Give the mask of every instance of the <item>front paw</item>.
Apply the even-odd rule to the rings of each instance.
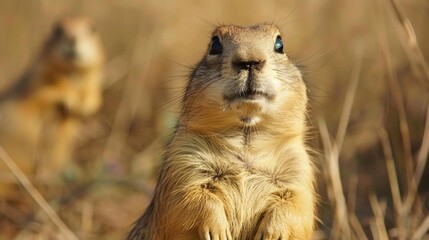
[[[277,211],[271,211],[267,213],[263,217],[259,225],[258,230],[255,236],[254,240],[286,240],[290,239],[290,234],[289,227],[286,223],[285,216]]]
[[[203,218],[198,230],[199,230],[200,240],[233,240],[230,229],[229,224],[224,211],[221,207],[220,209],[215,209],[207,213]]]

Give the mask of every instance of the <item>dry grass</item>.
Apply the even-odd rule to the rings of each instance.
[[[0,0],[0,92],[13,82],[33,59],[54,21],[64,15],[75,14],[91,16],[98,25],[107,53],[106,79],[103,110],[87,123],[75,152],[75,161],[66,171],[65,187],[39,186],[29,181],[16,168],[12,169],[24,188],[15,196],[25,203],[21,205],[0,201],[0,239],[64,239],[66,235],[71,239],[121,239],[134,221],[146,207],[154,186],[159,154],[173,126],[180,103],[181,94],[189,68],[205,50],[213,23],[251,24],[262,22],[275,22],[283,29],[289,54],[303,70],[310,90],[312,120],[317,118],[318,132],[314,131],[314,145],[317,150],[317,135],[319,131],[323,153],[316,157],[325,180],[319,182],[321,199],[319,227],[316,238],[325,239],[428,239],[429,220],[428,209],[429,176],[426,165],[429,149],[429,72],[425,57],[429,55],[428,3],[424,0],[370,0],[362,1],[340,0],[300,1],[198,1],[148,0],[102,1]],[[1,150],[0,158],[13,166],[13,162]]]
[[[13,173],[17,180],[40,207],[46,214],[50,219],[58,228],[64,238],[71,240],[76,240],[78,239],[75,235],[65,224],[59,217],[55,211],[48,203],[30,181],[26,176],[19,168],[13,160],[7,153],[4,148],[0,146],[0,158],[11,172]]]

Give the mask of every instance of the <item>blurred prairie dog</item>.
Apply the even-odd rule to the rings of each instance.
[[[152,201],[145,212],[128,235],[129,240],[143,239],[148,240],[200,239],[211,240],[311,239],[315,216],[315,196],[313,167],[305,145],[307,101],[306,88],[300,72],[284,53],[282,40],[277,27],[265,24],[248,27],[232,26],[221,26],[215,29],[207,53],[197,65],[190,77],[184,98],[184,106],[171,142],[167,145],[157,186]]]
[[[69,17],[59,21],[46,41],[37,59],[19,81],[11,88],[0,96],[2,106],[0,120],[1,130],[8,133],[0,137],[1,142],[26,173],[34,172],[35,164],[34,160],[36,152],[42,163],[40,167],[40,173],[42,177],[50,178],[58,175],[70,157],[73,147],[74,139],[82,119],[93,114],[99,109],[101,102],[102,69],[104,61],[104,55],[100,40],[93,23],[89,19],[82,17]]]

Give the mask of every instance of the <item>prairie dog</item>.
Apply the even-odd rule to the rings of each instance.
[[[3,133],[0,137],[0,142],[12,156],[15,161],[28,173],[34,172],[36,150],[42,163],[40,167],[42,177],[46,176],[50,178],[58,174],[64,166],[71,153],[75,136],[82,118],[92,115],[99,109],[101,102],[102,69],[104,61],[104,55],[101,43],[94,25],[89,19],[81,17],[70,17],[61,20],[54,27],[36,60],[19,81],[11,88],[0,96],[1,103],[0,118],[0,128]]]
[[[249,27],[231,26],[220,26],[215,29],[207,52],[190,76],[183,101],[184,106],[174,134],[165,151],[157,185],[152,201],[145,212],[128,235],[128,240],[182,240],[186,239],[225,240],[311,239],[315,216],[315,196],[313,167],[305,145],[307,100],[306,89],[300,72],[285,54],[279,29],[272,25],[264,24]]]

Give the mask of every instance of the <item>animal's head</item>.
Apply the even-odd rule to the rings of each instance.
[[[53,63],[56,67],[68,69],[74,69],[78,68],[82,69],[89,68],[102,63],[104,59],[104,54],[96,27],[92,21],[83,17],[75,17],[71,18],[67,18],[63,19],[56,24],[46,45],[45,51],[51,63]]]
[[[185,99],[185,113],[189,112],[189,121],[200,119],[207,122],[211,119],[215,121],[220,115],[223,120],[234,122],[235,125],[252,126],[264,121],[270,121],[270,119],[283,118],[287,121],[287,115],[300,115],[295,117],[301,119],[306,110],[306,88],[300,72],[290,60],[285,52],[285,41],[278,28],[272,25],[258,25],[250,27],[220,26],[214,30],[207,52],[194,71],[189,82]]]

